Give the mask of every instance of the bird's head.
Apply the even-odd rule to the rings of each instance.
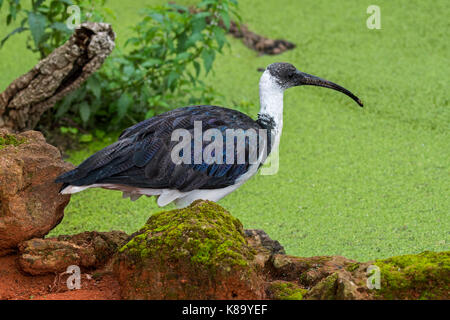
[[[282,90],[297,86],[308,85],[319,86],[335,90],[343,93],[350,97],[362,107],[364,105],[359,98],[346,89],[332,82],[297,70],[292,64],[280,62],[281,63],[272,63],[265,70],[260,83],[262,85],[268,85],[273,87],[277,87]]]

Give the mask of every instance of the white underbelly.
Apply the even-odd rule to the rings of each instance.
[[[165,206],[172,202],[176,203],[176,206],[181,208],[187,206],[196,200],[208,200],[216,202],[218,201],[242,185],[242,184],[252,176],[245,174],[247,179],[240,179],[233,185],[224,188],[216,189],[198,189],[186,192],[182,192],[178,190],[170,189],[157,189],[133,187],[124,185],[108,184],[95,184],[87,186],[68,186],[60,192],[63,194],[72,194],[91,188],[102,188],[112,190],[118,190],[123,192],[123,199],[128,197],[133,201],[139,199],[142,195],[149,196],[158,196],[157,204],[161,207]],[[252,175],[257,172],[255,171]]]

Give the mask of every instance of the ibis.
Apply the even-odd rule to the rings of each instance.
[[[259,81],[260,101],[260,111],[256,120],[241,112],[223,107],[207,105],[189,106],[175,109],[158,115],[131,126],[122,132],[117,141],[92,155],[74,169],[59,176],[54,182],[62,184],[60,194],[73,194],[89,188],[100,188],[122,191],[124,198],[128,197],[133,201],[142,196],[156,196],[158,206],[164,206],[172,202],[179,207],[184,207],[198,199],[218,201],[238,188],[255,174],[272,150],[276,150],[279,144],[283,125],[283,95],[285,90],[292,87],[307,85],[318,86],[340,91],[354,100],[359,106],[363,106],[361,100],[348,90],[330,81],[297,70],[291,63],[272,63],[264,71]],[[232,143],[226,142],[226,134],[234,130],[246,133],[252,130],[258,132],[257,147],[252,149],[255,140],[247,137],[240,141],[236,135],[231,139]],[[209,130],[213,130],[215,134],[204,141],[198,138],[198,129],[204,134]],[[187,138],[179,133],[191,134],[191,141],[185,141],[181,149],[179,137]],[[239,149],[236,144],[243,140],[244,157],[237,156]],[[211,143],[215,143],[209,158],[204,153]],[[217,137],[223,133],[223,141]],[[256,155],[251,162],[250,154]],[[231,146],[236,150],[225,150]],[[175,131],[179,134],[174,137]]]

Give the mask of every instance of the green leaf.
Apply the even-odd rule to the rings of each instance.
[[[93,136],[90,134],[84,134],[79,137],[79,142],[87,143],[92,141],[93,140]]]
[[[64,33],[68,33],[72,32],[70,30],[65,23],[59,22],[55,22],[51,24],[50,28],[60,31]]]
[[[193,64],[196,71],[196,77],[198,77],[200,73],[200,68],[201,70],[200,64],[196,61],[194,61]]]
[[[160,65],[164,62],[163,61],[159,59],[150,58],[145,61],[145,62],[141,64],[142,67],[147,68],[152,67],[150,66]]]
[[[80,90],[77,90],[70,93],[66,96],[63,99],[57,106],[57,111],[55,117],[58,118],[59,118],[65,114],[69,109],[72,104],[73,101],[77,98],[79,91]]]
[[[132,100],[130,96],[126,93],[123,93],[117,102],[117,110],[118,118],[120,119],[124,118],[123,117],[126,113],[130,104],[131,104]]]
[[[39,46],[44,35],[47,21],[47,18],[41,14],[32,12],[28,12],[28,24],[29,24],[33,39],[36,47],[40,47]]]
[[[78,133],[78,129],[73,127],[60,127],[60,129],[61,133],[65,134],[69,134],[76,135]]]
[[[65,114],[68,110],[70,106],[70,103],[65,102],[68,100],[63,100],[63,102],[58,106],[57,111],[55,117],[58,118],[59,118]]]
[[[164,16],[162,14],[158,13],[152,13],[148,15],[154,20],[160,23],[163,23],[164,21]]]
[[[33,3],[33,9],[36,11],[41,5],[45,0],[37,0],[37,1]]]
[[[197,18],[192,21],[192,30],[193,34],[199,33],[205,29],[206,25],[206,19],[203,17],[199,18]]]
[[[172,85],[175,80],[179,78],[179,74],[177,72],[173,71],[169,74],[167,81],[167,87],[170,88],[171,88]]]
[[[178,53],[185,51],[185,47],[187,39],[187,35],[186,30],[185,31],[181,33],[178,37],[177,52]]]
[[[220,13],[220,15],[225,25],[227,31],[228,30],[230,29],[230,18],[228,12],[224,10],[221,10]]]
[[[100,129],[96,129],[94,132],[95,136],[99,139],[103,139],[105,137],[106,133],[106,132]]]
[[[206,74],[208,74],[212,67],[213,62],[215,58],[215,51],[209,50],[203,50],[202,55],[203,62]]]
[[[214,4],[218,1],[216,0],[204,0],[200,2],[198,6],[199,7],[205,7],[211,4]]]
[[[171,38],[167,38],[166,43],[168,48],[172,51],[174,50],[174,42]]]
[[[93,76],[88,79],[87,84],[88,87],[94,96],[98,99],[100,98],[101,94],[101,89],[102,91],[101,85],[98,79],[94,76]]]
[[[153,117],[155,115],[155,111],[152,109],[151,109],[147,111],[145,117],[147,119]]]
[[[193,45],[198,41],[202,39],[202,37],[203,37],[201,33],[193,33],[186,42],[186,47],[189,47]]]
[[[192,75],[192,73],[188,71],[187,74],[189,78],[189,79],[194,86],[195,86],[196,82],[197,82],[196,78]]]
[[[88,103],[87,102],[83,102],[78,105],[79,109],[80,116],[82,121],[86,124],[88,121],[90,117],[91,111]]]
[[[180,61],[188,59],[191,55],[191,53],[189,52],[182,52],[182,53],[177,55],[175,59],[175,60]]]
[[[180,10],[180,11],[184,12],[188,11],[188,8],[184,6],[173,3],[169,3],[168,5],[172,8],[177,9],[175,10]]]
[[[135,70],[133,65],[129,64],[128,65],[124,67],[123,71],[124,73],[127,77],[131,77],[134,74]]]
[[[204,11],[197,13],[193,16],[196,18],[205,18],[211,16],[211,13],[207,11]]]
[[[242,21],[242,17],[241,16],[237,10],[233,8],[231,8],[230,11],[234,16],[236,24],[239,26],[241,21]]]
[[[214,26],[213,31],[216,40],[219,46],[219,50],[221,50],[226,42],[225,31],[223,28],[216,26]]]

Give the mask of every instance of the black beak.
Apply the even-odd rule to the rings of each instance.
[[[296,73],[296,86],[306,85],[310,85],[323,87],[332,89],[341,92],[345,94],[351,98],[361,107],[363,107],[363,104],[361,100],[348,90],[332,82],[297,70]]]

